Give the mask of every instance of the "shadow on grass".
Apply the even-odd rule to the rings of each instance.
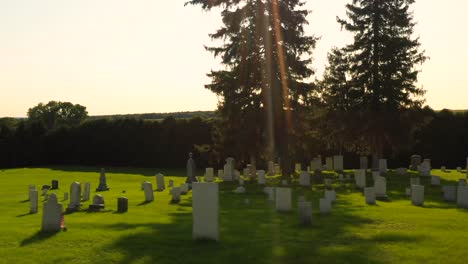
[[[59,232],[45,232],[39,231],[37,232],[31,236],[23,240],[20,244],[21,247],[40,242],[52,237],[56,235]]]
[[[146,205],[153,202],[154,201],[142,201],[144,202],[139,202],[141,203],[137,204],[137,206],[141,206]]]
[[[123,223],[108,225],[103,224],[101,227],[127,233],[98,251],[119,251],[123,256],[118,263],[131,263],[135,262],[154,263],[289,263],[383,263],[389,261],[381,258],[382,249],[378,247],[379,243],[411,243],[421,241],[422,237],[397,233],[382,233],[363,236],[357,230],[367,225],[379,225],[373,219],[358,215],[361,208],[345,200],[338,200],[331,215],[320,215],[318,211],[318,199],[323,195],[321,191],[305,193],[306,199],[312,200],[313,206],[312,226],[300,226],[297,209],[293,202],[293,212],[280,214],[275,211],[273,204],[266,201],[266,196],[261,193],[262,187],[252,187],[248,195],[231,194],[232,186],[220,184],[220,209],[219,214],[220,242],[192,240],[192,215],[190,211],[180,211],[169,213],[170,221],[161,223],[147,223],[139,224]],[[192,199],[186,199],[178,206],[189,206]],[[244,203],[245,198],[250,200],[249,204]],[[293,201],[297,198],[294,193]]]
[[[28,213],[21,214],[16,216],[16,217],[20,218],[18,217],[23,217],[31,215],[34,215],[36,213],[32,213],[28,212]]]
[[[25,199],[27,200],[19,201],[19,203],[26,203],[30,201],[29,199]]]

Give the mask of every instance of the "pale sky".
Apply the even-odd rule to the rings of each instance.
[[[211,44],[208,34],[214,32],[221,24],[219,11],[204,12],[198,7],[184,6],[185,0],[0,0],[0,116],[25,116],[28,108],[42,102],[53,100],[68,101],[85,105],[91,115],[206,110],[215,110],[217,101],[216,96],[204,88],[204,84],[209,83],[206,73],[221,66],[202,46]],[[468,23],[468,0],[419,0],[414,6],[415,18],[418,22],[415,32],[420,36],[423,47],[431,58],[423,66],[419,82],[427,91],[427,104],[433,108],[468,109],[468,31],[464,28]],[[314,11],[309,17],[307,32],[321,37],[314,55],[314,67],[320,77],[326,61],[326,54],[332,46],[342,46],[350,41],[349,35],[341,30],[335,19],[337,15],[344,16],[344,5],[352,0],[308,0],[306,8]]]

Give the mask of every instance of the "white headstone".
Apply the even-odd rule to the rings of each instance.
[[[310,165],[311,165],[311,169],[312,171],[321,170],[322,168],[322,162],[320,157],[317,157],[313,159]]]
[[[291,211],[292,203],[292,198],[291,189],[289,188],[283,188],[277,187],[276,190],[276,209],[277,211],[286,212]]]
[[[244,186],[241,186],[237,187],[234,191],[234,193],[238,194],[242,194],[246,193],[246,190]]]
[[[440,177],[438,176],[431,176],[431,185],[436,186],[440,186],[441,182],[440,184]]]
[[[171,192],[172,198],[172,202],[178,202],[180,201],[181,191],[180,187],[172,187]]]
[[[441,171],[446,172],[446,166],[441,166]]]
[[[333,190],[325,190],[325,198],[331,201],[332,203],[336,201],[336,192]]]
[[[374,182],[376,181],[377,177],[380,177],[380,171],[372,171],[372,178]]]
[[[343,163],[343,156],[339,155],[338,156],[334,156],[333,159],[333,166],[335,171],[343,171],[344,168]]]
[[[412,185],[411,188],[411,196],[412,204],[418,206],[423,206],[424,202],[424,186],[418,185]]]
[[[326,158],[326,162],[325,166],[327,171],[332,171],[334,167],[333,166],[333,157],[328,157]]]
[[[157,190],[159,191],[161,191],[165,190],[165,184],[164,175],[160,173],[159,173],[157,174],[156,175]]]
[[[379,176],[378,176],[374,184],[374,188],[376,197],[385,198],[387,198],[386,189],[386,178]]]
[[[259,185],[264,185],[266,184],[265,171],[263,170],[258,170],[257,173],[258,176],[257,179]]]
[[[84,186],[83,195],[83,201],[88,201],[90,198],[90,183],[88,182],[86,182]]]
[[[210,239],[218,241],[219,239],[219,188],[217,183],[193,183],[192,188],[193,195],[192,197],[193,230],[193,239]]]
[[[458,186],[457,201],[457,205],[462,208],[467,209],[468,209],[468,187],[464,186]]]
[[[429,162],[426,158],[423,163],[422,163],[420,167],[420,171],[423,176],[430,176],[431,172],[430,161]]]
[[[319,202],[320,212],[323,214],[327,214],[331,212],[332,207],[331,202],[330,200],[325,198],[321,198]]]
[[[70,193],[66,192],[65,191],[63,200],[65,201],[69,199],[69,194]]]
[[[62,209],[63,209],[62,204],[58,203],[57,198],[55,193],[52,193],[47,201],[44,203],[42,219],[42,232],[56,232],[60,231],[61,227]]]
[[[152,184],[152,183],[147,181],[143,183],[143,188],[145,195],[145,202],[149,202],[154,201],[154,196]]]
[[[366,171],[364,170],[355,170],[354,173],[356,186],[361,189],[365,188],[366,186]]]
[[[364,188],[364,191],[366,203],[371,205],[375,204],[376,198],[376,196],[375,191],[373,187],[366,187],[368,188]]]
[[[387,164],[387,160],[385,159],[379,159],[379,171],[382,173],[387,173],[388,168]]]
[[[187,194],[189,192],[189,188],[188,184],[183,184],[181,185],[180,186],[181,194]]]
[[[234,159],[232,158],[227,158],[226,160],[226,164],[224,165],[223,176],[223,180],[226,181],[232,181],[235,179],[234,170]]]
[[[299,176],[299,184],[302,186],[310,186],[310,176],[309,172],[305,171],[302,171]]]
[[[38,190],[34,189],[30,189],[29,191],[30,203],[30,214],[37,213],[38,209],[38,207],[39,195]]]
[[[70,196],[71,194],[70,202],[68,206],[67,210],[73,211],[74,210],[78,210],[81,204],[81,184],[78,182],[74,182],[71,184],[70,191]]]
[[[460,167],[458,167],[456,168],[457,172],[461,173],[462,172],[462,168]]]
[[[212,168],[206,168],[205,177],[205,182],[213,182],[214,180],[214,169]]]

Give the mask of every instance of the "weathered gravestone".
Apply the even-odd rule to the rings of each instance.
[[[265,171],[263,170],[258,170],[257,173],[258,174],[257,181],[259,185],[264,185],[266,184]]]
[[[55,193],[52,193],[49,198],[47,202],[44,203],[42,221],[42,229],[41,227],[42,232],[57,232],[61,230],[62,208],[63,210],[62,204],[58,203],[57,198]]]
[[[441,166],[441,171],[446,172],[447,171],[446,166]]]
[[[72,212],[77,210],[80,208],[81,204],[81,184],[78,182],[73,182],[70,187],[70,196],[71,194],[70,202],[67,208],[68,213],[69,212]]]
[[[332,171],[333,169],[333,157],[327,157],[326,160],[325,167],[327,171]]]
[[[89,205],[89,210],[92,211],[98,211],[105,208],[105,206],[104,197],[102,195],[98,194],[96,194],[93,198],[93,203]]]
[[[333,157],[333,167],[335,171],[343,171],[344,167],[343,158],[343,156],[339,155]]]
[[[205,182],[213,182],[214,180],[214,169],[212,168],[206,168],[205,177]]]
[[[29,201],[31,198],[31,192],[29,191],[34,190],[36,189],[35,185],[30,184],[28,188],[28,196],[29,194],[28,199]]]
[[[464,186],[458,186],[457,195],[457,203],[458,207],[466,209],[468,209],[468,187]]]
[[[456,169],[458,173],[461,173],[462,172],[462,168],[461,167],[457,167]]]
[[[97,193],[99,191],[108,191],[109,189],[109,187],[107,185],[106,173],[104,168],[101,168],[101,171],[99,181],[99,185],[97,189],[96,188]]]
[[[170,188],[174,187],[174,180],[170,179],[168,183],[168,187]]]
[[[83,195],[83,201],[88,201],[90,198],[90,183],[88,182],[86,182],[84,186]]]
[[[424,202],[424,186],[418,185],[412,185],[411,188],[411,200],[413,205],[419,206],[423,206]]]
[[[368,157],[366,156],[361,156],[360,159],[360,169],[365,170],[369,169],[368,168]]]
[[[30,204],[30,214],[37,213],[38,209],[38,205],[39,195],[38,190],[34,189],[30,189],[32,190],[29,190]]]
[[[378,177],[380,177],[380,171],[372,171],[372,178],[374,182],[375,182]]]
[[[424,176],[430,176],[431,172],[430,159],[428,162],[428,159],[425,159],[421,165],[420,168],[420,173]]]
[[[303,225],[310,225],[312,221],[312,203],[303,201],[298,203],[298,207],[300,223]]]
[[[193,239],[209,239],[219,241],[219,186],[215,183],[193,183],[192,188],[193,194],[192,198],[193,230]]]
[[[367,204],[371,205],[375,204],[376,200],[376,196],[375,192],[374,187],[368,187],[364,188],[365,199]]]
[[[154,195],[152,185],[152,183],[147,181],[143,183],[143,188],[145,196],[145,202],[150,202],[154,201]]]
[[[189,192],[189,188],[188,184],[184,184],[180,185],[181,194],[185,195],[186,194]]]
[[[315,158],[311,161],[310,168],[311,166],[311,171],[322,170],[322,164],[321,157],[317,157]]]
[[[128,198],[126,197],[118,197],[117,202],[117,212],[120,213],[124,213],[128,211]]]
[[[235,170],[234,166],[235,166],[233,158],[228,157],[226,160],[226,164],[224,165],[223,176],[223,180],[226,181],[233,181],[235,178]]]
[[[156,174],[156,181],[157,187],[157,191],[164,191],[165,189],[165,184],[164,175],[160,173]]]
[[[377,176],[374,184],[374,188],[376,199],[383,200],[387,200],[388,198],[386,192],[386,187],[387,181],[386,183],[386,178],[379,176]]]
[[[358,188],[362,189],[366,187],[366,171],[361,169],[360,170],[356,170],[354,171],[355,183]]]
[[[333,190],[325,190],[325,198],[331,201],[332,203],[336,201],[336,192]]]
[[[450,186],[444,186],[442,187],[443,191],[443,196],[445,201],[452,202],[456,202],[457,200],[457,187],[452,185]]]
[[[382,173],[387,173],[388,170],[387,161],[386,159],[379,159],[379,172]]]
[[[431,176],[431,185],[436,186],[440,186],[441,182],[440,184],[440,177],[438,176]]]
[[[240,186],[236,188],[233,192],[237,194],[242,194],[246,193],[246,190],[244,186]]]
[[[276,191],[276,210],[280,212],[287,212],[291,211],[292,203],[292,198],[291,189],[289,188],[283,188],[277,187],[275,191]]]
[[[69,199],[69,194],[70,193],[66,192],[65,191],[63,200],[65,201]]]
[[[309,172],[305,171],[302,171],[299,176],[299,184],[302,186],[310,186],[310,176]]]
[[[421,164],[421,159],[422,159],[420,155],[412,155],[411,158],[410,165],[411,163],[410,167],[410,170],[414,171],[418,171],[418,166],[422,165]]]
[[[59,181],[57,180],[52,180],[51,185],[51,189],[54,190],[59,189]]]
[[[181,193],[181,188],[179,187],[173,187],[171,190],[172,199],[170,200],[175,203],[176,203],[180,201]]]
[[[186,183],[192,184],[190,183],[194,182],[197,182],[196,175],[196,166],[195,162],[193,158],[193,155],[190,151],[189,156],[189,160],[188,158],[186,168],[187,170],[187,176]]]
[[[319,205],[320,211],[322,214],[326,214],[330,213],[332,208],[332,204],[330,200],[325,198],[321,198],[319,201]]]

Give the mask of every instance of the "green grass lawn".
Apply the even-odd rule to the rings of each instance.
[[[54,191],[61,200],[73,181],[91,182],[91,201],[99,181],[99,168],[79,167],[56,167],[52,168],[25,168],[0,171],[0,182],[2,198],[0,204],[0,263],[265,263],[467,263],[466,254],[468,212],[442,200],[441,187],[430,187],[430,178],[421,178],[425,188],[425,207],[413,207],[403,191],[409,183],[409,176],[398,176],[390,172],[387,186],[390,202],[379,202],[374,206],[366,205],[364,195],[350,184],[342,185],[336,184],[337,200],[330,215],[320,215],[318,211],[318,199],[323,196],[324,186],[319,183],[308,189],[293,185],[293,211],[289,213],[277,213],[262,192],[262,187],[246,182],[247,195],[232,194],[236,186],[232,183],[220,183],[220,242],[192,241],[191,193],[182,197],[180,204],[171,204],[168,190],[155,193],[155,202],[144,204],[144,193],[140,190],[142,181],[149,180],[156,186],[154,174],[159,171],[144,169],[107,168],[107,178],[110,191],[101,192],[106,202],[106,210],[98,213],[89,213],[84,210],[66,215],[65,219],[68,231],[50,235],[40,234],[43,196],[40,196],[39,214],[29,214],[28,185],[35,184],[38,188],[54,179],[59,179],[61,189]],[[313,201],[313,224],[309,227],[299,226],[296,199],[301,193]],[[465,175],[454,170],[443,172],[437,170],[432,173],[443,178],[442,184],[454,184]],[[117,199],[124,189],[129,200],[129,212],[124,214],[116,213]],[[184,170],[163,170],[167,180],[172,179],[179,184],[185,181]],[[269,186],[277,183],[278,179],[269,179]],[[69,201],[62,201],[65,209]],[[84,202],[85,209],[90,202]],[[368,176],[368,186],[372,183]]]

